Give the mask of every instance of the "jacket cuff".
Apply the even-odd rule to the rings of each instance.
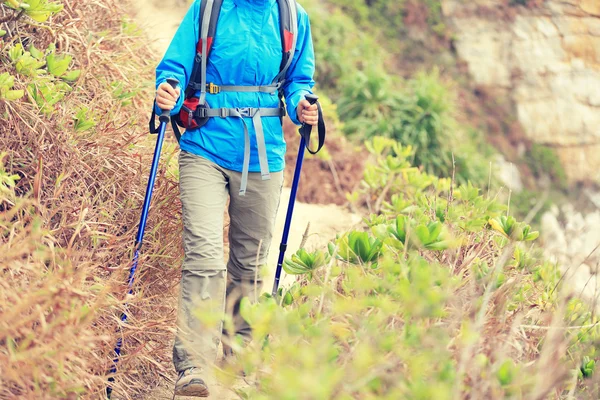
[[[176,87],[180,89],[180,93],[179,97],[175,106],[171,111],[170,115],[174,115],[178,114],[183,104],[183,89],[182,89],[180,84],[179,83]],[[162,112],[162,111],[157,105],[155,100],[154,98],[153,108],[154,106],[154,110],[159,116]],[[156,90],[162,83],[166,82],[166,79],[162,79],[159,81],[157,81],[156,86]]]
[[[305,90],[301,90],[294,94],[290,98],[287,102],[287,106],[288,114],[290,119],[294,124],[299,126],[302,125],[297,116],[297,108],[300,101],[304,98],[306,94],[310,94],[312,92]]]

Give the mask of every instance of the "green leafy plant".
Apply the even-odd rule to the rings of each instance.
[[[76,132],[83,132],[88,130],[92,128],[97,124],[94,118],[89,115],[90,113],[89,109],[84,107],[79,110],[76,114],[74,120],[74,128]]]
[[[337,253],[340,258],[348,262],[359,263],[368,263],[376,261],[381,251],[383,243],[378,239],[372,237],[366,232],[362,232],[352,231],[338,239],[336,243],[338,248]]]
[[[512,359],[508,359],[501,364],[499,368],[496,375],[499,381],[502,386],[506,386],[510,385],[518,374],[518,370],[517,367]]]
[[[338,104],[339,116],[344,122],[344,132],[349,135],[370,138],[377,136],[385,136],[401,143],[407,148],[413,148],[411,164],[424,168],[426,172],[438,176],[450,176],[454,173],[458,182],[465,183],[469,180],[482,184],[487,180],[487,166],[485,155],[491,153],[478,132],[471,129],[460,126],[456,119],[452,92],[442,80],[437,69],[429,73],[421,73],[409,81],[398,81],[380,69],[371,69],[366,71],[359,71],[348,78]]]
[[[55,2],[49,2],[46,0],[5,0],[3,3],[14,9],[21,11],[34,20],[38,22],[45,22],[53,15],[59,12],[63,9],[63,5]]]
[[[589,356],[585,356],[582,360],[580,367],[579,366],[578,374],[580,378],[588,378],[592,376],[595,370],[595,360],[590,358]]]
[[[420,224],[415,229],[415,233],[421,245],[425,248],[431,250],[443,250],[449,248],[449,242],[445,240],[444,236],[442,231],[443,227],[442,223],[438,221],[434,221],[429,223],[428,225]]]
[[[302,248],[292,255],[291,259],[287,257],[282,266],[286,273],[293,275],[300,275],[310,273],[323,266],[324,266],[327,260],[326,253],[320,250],[316,250],[312,252],[309,252]]]
[[[565,171],[560,160],[552,148],[541,144],[533,143],[525,157],[526,162],[534,173],[536,177],[542,177],[547,176],[560,188],[566,188],[567,184],[567,180]]]
[[[4,73],[0,74],[0,99],[9,101],[13,101],[21,98],[24,94],[24,90],[12,90],[16,79],[7,72]]]
[[[27,91],[31,99],[36,103],[43,113],[48,114],[54,110],[54,106],[62,100],[68,92],[72,90],[71,86],[64,81],[76,81],[81,74],[80,70],[68,70],[72,62],[72,57],[68,55],[61,55],[57,54],[54,44],[50,44],[45,52],[40,51],[32,44],[27,52],[19,42],[7,50],[9,57],[15,66],[16,71],[20,74],[30,78],[30,82],[27,87]]]
[[[500,233],[506,237],[518,241],[531,241],[537,239],[539,236],[539,232],[535,231],[531,231],[531,227],[529,225],[517,222],[515,218],[511,216],[503,216],[499,217],[493,218],[488,221],[492,229]]]
[[[11,60],[14,64],[17,72],[28,77],[36,77],[45,73],[41,68],[45,65],[45,61],[43,58],[43,54],[39,59],[40,53],[32,46],[35,52],[25,51],[20,43],[16,43],[13,47],[9,49],[8,53]]]
[[[72,61],[72,57],[68,55],[57,55],[55,51],[51,51],[46,57],[46,61],[47,71],[53,76],[58,78],[62,77],[68,81],[75,81],[80,76],[81,70],[75,70],[67,72]]]

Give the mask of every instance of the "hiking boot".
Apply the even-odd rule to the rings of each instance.
[[[180,372],[178,379],[175,385],[175,396],[209,397],[209,391],[207,386],[201,377],[199,369],[192,367]]]

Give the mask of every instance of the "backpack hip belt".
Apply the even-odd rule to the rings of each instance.
[[[250,138],[249,131],[244,118],[252,118],[256,139],[260,170],[262,180],[270,180],[270,173],[261,117],[276,117],[281,118],[286,115],[285,107],[281,104],[277,107],[261,107],[257,108],[251,107],[219,108],[211,109],[205,101],[202,105],[198,97],[190,97],[184,101],[177,122],[187,129],[196,129],[206,124],[209,118],[222,118],[233,117],[240,118],[243,124],[245,143],[241,183],[239,194],[243,196],[246,192],[248,179],[250,159]],[[276,93],[282,85],[250,86],[218,86],[211,83],[205,85],[211,95],[222,91]],[[173,122],[174,132],[178,133],[178,129]]]
[[[240,190],[239,195],[245,195],[247,186],[250,160],[250,137],[245,118],[251,118],[255,131],[258,154],[261,176],[262,180],[266,180],[270,179],[270,174],[261,117],[283,117],[285,114],[285,108],[281,107],[263,108],[241,107],[243,108],[221,108],[213,109],[206,107],[198,107],[189,115],[193,119],[207,120],[209,118],[222,118],[233,117],[240,118],[243,124],[245,141],[243,165]]]

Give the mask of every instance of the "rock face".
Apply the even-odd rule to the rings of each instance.
[[[591,182],[600,183],[600,0],[543,0],[539,6],[529,8],[521,6],[507,8],[501,0],[443,0],[443,10],[454,31],[456,39],[455,45],[460,58],[467,63],[469,72],[476,84],[492,89],[497,95],[509,98],[529,140],[553,147],[561,161],[570,182]]]
[[[596,303],[600,295],[600,284],[599,280],[600,264],[600,210],[582,215],[572,204],[566,204],[561,209],[557,207],[543,215],[541,222],[542,226],[542,238],[546,255],[558,262],[562,269],[569,288],[575,293]]]

